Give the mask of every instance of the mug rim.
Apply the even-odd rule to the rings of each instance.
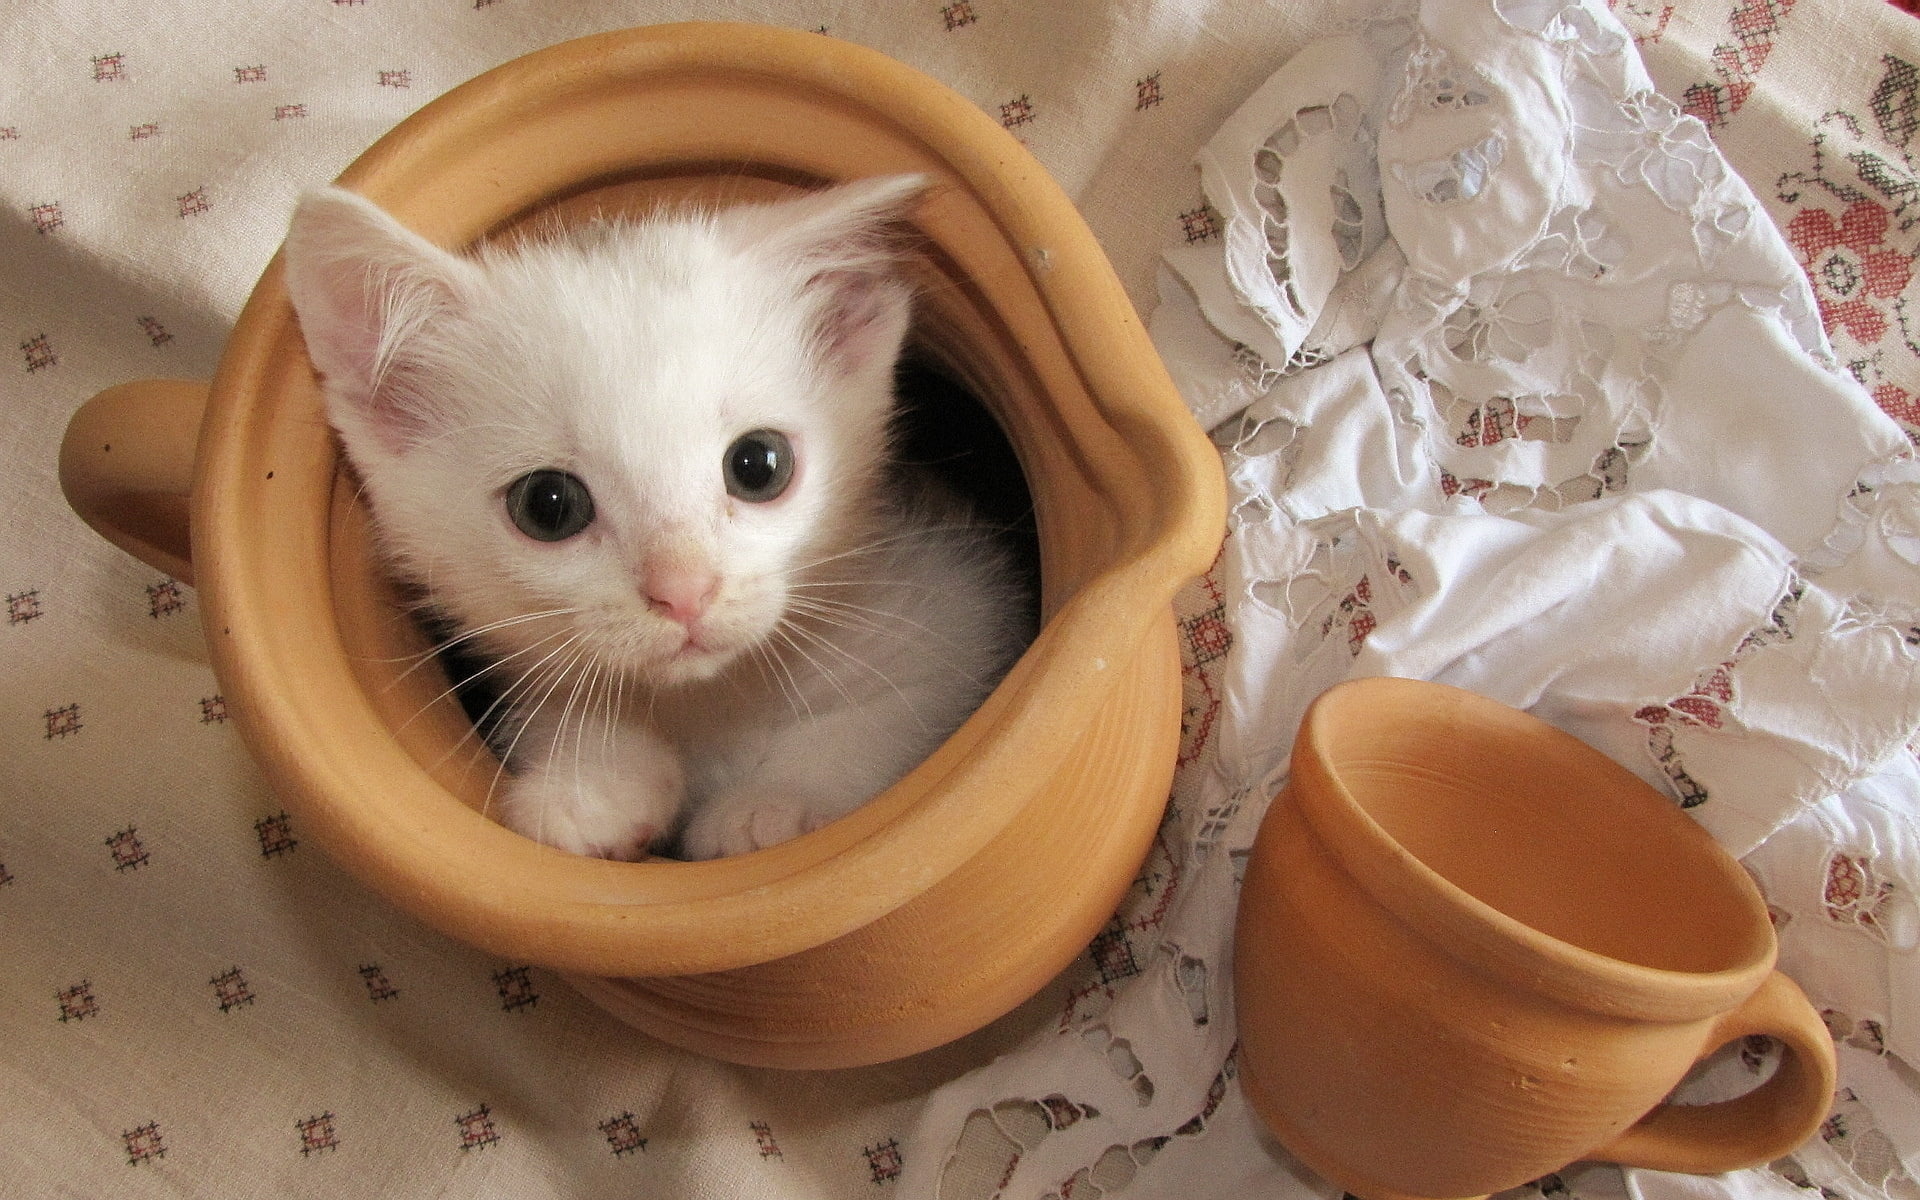
[[[1691,1020],[1718,1015],[1748,996],[1774,968],[1778,949],[1764,897],[1744,868],[1701,827],[1644,780],[1588,743],[1540,718],[1479,693],[1431,681],[1373,675],[1339,683],[1314,699],[1303,719],[1286,788],[1315,835],[1354,883],[1398,918],[1470,964],[1582,1009],[1638,1019]],[[1562,756],[1605,778],[1608,792],[1648,797],[1672,811],[1675,836],[1688,840],[1716,869],[1715,881],[1746,914],[1748,941],[1725,966],[1697,971],[1637,962],[1585,947],[1535,927],[1468,892],[1401,844],[1367,809],[1333,768],[1339,723],[1356,715],[1375,722],[1409,710],[1446,711],[1467,723],[1494,722],[1541,742],[1541,757]]]

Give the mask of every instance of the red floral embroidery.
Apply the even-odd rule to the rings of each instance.
[[[1878,406],[1885,412],[1906,427],[1920,427],[1920,397],[1892,383],[1883,383],[1873,389],[1872,396]]]
[[[1836,853],[1830,858],[1823,898],[1829,918],[1838,923],[1856,925],[1880,933],[1881,909],[1895,888],[1891,882],[1876,880],[1870,859]]]
[[[1724,707],[1733,703],[1735,696],[1732,673],[1734,662],[1722,663],[1704,674],[1688,694],[1671,700],[1665,704],[1644,706],[1634,714],[1636,719],[1650,726],[1664,725],[1674,718],[1718,730],[1725,727],[1727,716]]]
[[[1864,873],[1857,862],[1845,855],[1836,855],[1829,863],[1828,879],[1825,890],[1825,902],[1831,910],[1850,909],[1858,905],[1864,894]]]
[[[1813,286],[1828,335],[1842,327],[1853,340],[1868,346],[1880,341],[1889,329],[1888,303],[1898,297],[1912,280],[1914,257],[1885,243],[1892,216],[1884,206],[1864,198],[1849,205],[1836,223],[1830,212],[1817,208],[1804,208],[1789,221],[1787,233]]]
[[[1699,723],[1715,729],[1724,728],[1724,717],[1721,708],[1703,696],[1690,695],[1677,698],[1670,703],[1670,708]]]

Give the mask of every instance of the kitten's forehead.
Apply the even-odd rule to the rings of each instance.
[[[820,414],[822,395],[811,350],[812,328],[794,271],[742,250],[705,223],[604,228],[579,239],[521,247],[511,256],[484,259],[490,285],[465,316],[473,339],[468,407],[480,416],[491,403],[501,406],[501,453],[577,466],[600,476],[594,483],[629,494],[652,509],[682,503],[711,503],[724,489],[719,467],[727,445],[751,428],[772,427],[803,439]]]
[[[744,251],[707,222],[680,221],[623,226],[596,234],[591,245],[564,243],[529,252],[500,267],[496,279],[506,319],[524,322],[541,342],[543,366],[560,372],[597,371],[612,388],[640,386],[668,392],[705,391],[753,384],[772,372],[796,373],[804,369],[808,338],[802,279],[787,265]]]

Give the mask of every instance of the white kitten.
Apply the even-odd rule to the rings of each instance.
[[[918,177],[890,177],[841,186],[780,203],[592,226],[574,234],[460,258],[434,247],[355,194],[329,187],[301,200],[286,247],[287,281],[313,360],[325,378],[330,418],[363,482],[390,567],[425,593],[434,612],[486,648],[506,715],[496,733],[511,772],[497,798],[504,823],[543,842],[578,853],[633,859],[676,836],[686,857],[710,857],[767,846],[842,816],[908,771],[972,712],[1020,649],[1025,615],[1004,556],[954,505],[915,490],[890,463],[893,375],[911,313],[894,234],[924,185]]]

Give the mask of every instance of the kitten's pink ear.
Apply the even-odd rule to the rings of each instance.
[[[890,371],[908,328],[912,292],[899,270],[914,237],[906,220],[929,186],[926,176],[909,174],[871,178],[836,186],[758,210],[748,219],[760,222],[767,246],[808,270],[806,290],[819,300],[819,340],[827,358],[849,374],[881,366]]]
[[[903,174],[862,179],[812,192],[789,200],[736,212],[749,221],[759,223],[770,246],[805,260],[816,260],[850,268],[868,262],[882,266],[897,262],[909,233],[905,221],[929,188],[929,178],[918,174]]]
[[[313,363],[331,384],[332,398],[397,452],[423,433],[426,415],[413,401],[417,399],[391,375],[396,353],[406,338],[458,303],[474,274],[473,266],[411,232],[367,199],[335,186],[307,192],[295,209],[284,251],[287,285]]]

